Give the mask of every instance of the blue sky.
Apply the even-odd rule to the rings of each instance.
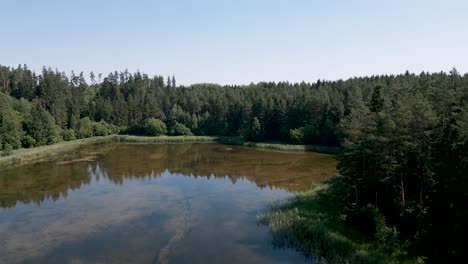
[[[468,72],[468,1],[398,1],[375,1],[251,0],[142,1],[44,0],[1,0],[2,37],[0,41],[0,64],[10,66],[25,64],[38,72],[45,65],[70,73],[72,70],[107,74],[114,70],[140,71],[153,75],[175,75],[179,84],[214,82],[222,84],[244,84],[261,81],[315,81],[319,79],[336,79],[384,73],[391,74],[401,73],[407,70],[418,73],[422,71],[449,71],[453,66],[463,73]]]

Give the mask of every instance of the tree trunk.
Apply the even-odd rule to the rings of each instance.
[[[423,190],[422,181],[420,184],[420,188],[419,199],[420,199],[419,204],[420,210],[422,213],[423,201]]]
[[[378,191],[376,191],[375,194],[375,207],[378,208]]]
[[[423,193],[423,183],[421,179],[420,180],[420,184],[419,201],[419,214],[420,220],[418,221],[417,228],[418,232],[421,232],[423,225],[422,219],[423,213],[423,201],[422,197]]]
[[[402,195],[401,199],[402,199],[401,201],[402,209],[405,209],[405,197],[404,184],[402,176],[402,174],[400,174],[401,176],[401,197]]]
[[[355,187],[355,196],[356,210],[358,213],[359,207],[358,192],[358,184],[356,180]]]

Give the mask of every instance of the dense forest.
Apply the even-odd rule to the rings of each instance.
[[[140,73],[114,72],[105,77],[91,73],[89,77],[73,73],[69,76],[62,72],[45,68],[38,74],[21,65],[15,68],[0,66],[0,155],[8,155],[15,149],[51,144],[65,140],[120,133],[147,135],[213,135],[242,137],[250,141],[276,141],[327,146],[340,146],[342,150],[338,158],[341,177],[347,187],[339,200],[347,214],[352,215],[351,224],[377,242],[409,244],[412,253],[423,256],[434,262],[462,259],[468,257],[462,241],[467,237],[468,205],[468,74],[462,75],[454,68],[449,72],[373,76],[334,81],[318,81],[314,83],[263,82],[244,86],[222,86],[214,84],[195,84],[188,87],[177,85],[174,77],[150,76]]]

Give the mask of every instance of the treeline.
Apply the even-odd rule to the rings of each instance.
[[[38,76],[24,65],[13,68],[0,66],[0,152],[4,155],[17,148],[51,144],[58,141],[117,133],[149,135],[208,135],[241,136],[250,141],[288,141],[292,143],[342,147],[343,151],[339,158],[339,168],[347,187],[342,202],[354,224],[372,239],[394,243],[410,242],[414,252],[429,256],[433,259],[467,257],[460,239],[468,234],[466,224],[468,211],[467,164],[468,142],[468,75],[461,75],[454,69],[450,72],[374,76],[334,81],[318,81],[314,83],[263,82],[244,86],[221,86],[214,84],[198,84],[187,87],[177,86],[175,78],[153,77],[140,73],[114,72],[103,78],[90,73],[89,84],[82,74],[68,76],[61,72],[44,68]]]
[[[343,137],[342,146],[344,152],[340,155],[338,166],[346,186],[342,201],[351,223],[371,239],[393,248],[401,248],[409,251],[416,255],[428,257],[429,262],[438,263],[444,262],[461,263],[468,258],[465,240],[468,233],[468,75],[461,76],[455,69],[448,74],[443,73],[399,76],[388,82],[377,81],[369,99],[355,102],[350,112],[338,125]]]
[[[213,84],[199,84],[186,87],[177,85],[174,77],[165,79],[161,76],[150,77],[143,73],[113,72],[103,79],[100,74],[97,81],[95,74],[91,73],[88,83],[83,74],[67,76],[65,73],[44,68],[38,76],[24,65],[13,68],[0,66],[0,90],[1,110],[0,151],[6,155],[13,149],[50,144],[60,141],[119,132],[135,134],[157,135],[161,134],[178,135],[208,135],[241,136],[250,141],[290,141],[295,143],[334,146],[338,145],[336,126],[345,114],[347,102],[360,95],[345,92],[347,86],[360,87],[361,80],[350,81],[349,84],[328,82],[291,84],[286,82],[282,83],[262,83],[245,86],[221,86]],[[370,82],[366,89],[370,91]]]

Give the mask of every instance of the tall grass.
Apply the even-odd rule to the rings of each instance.
[[[257,220],[259,224],[268,226],[274,245],[281,248],[292,248],[309,257],[316,263],[414,263],[416,260],[409,257],[403,247],[398,246],[391,248],[368,240],[348,226],[338,203],[341,185],[339,177],[331,181],[317,186],[305,192],[298,194],[293,198],[276,205],[271,206],[268,210],[258,215]]]
[[[246,141],[241,138],[235,137],[218,137],[218,142],[220,143],[234,145],[267,149],[281,150],[288,151],[310,151],[324,153],[334,154],[338,153],[339,149],[338,147],[319,146],[313,145],[295,145],[282,142],[252,142]]]
[[[149,137],[143,136],[121,135],[113,136],[113,142],[142,143],[182,143],[193,142],[216,143],[231,145],[268,149],[290,151],[307,151],[336,154],[340,149],[337,147],[332,147],[309,145],[295,145],[279,142],[252,142],[246,141],[241,138],[237,137],[209,136],[165,136]]]

